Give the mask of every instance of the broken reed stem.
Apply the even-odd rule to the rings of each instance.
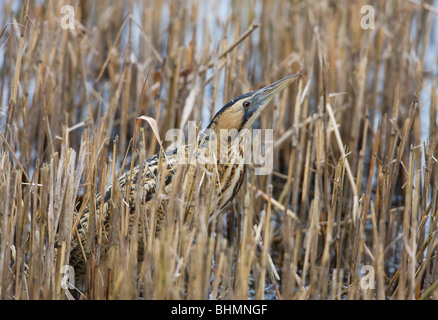
[[[9,144],[2,132],[0,130],[0,137],[3,141],[11,155],[13,157],[17,164],[29,183],[31,183],[31,179],[30,178],[24,169],[21,163],[17,157],[11,146]]]
[[[252,32],[256,30],[261,25],[259,24],[252,24],[247,31],[243,34],[230,46],[223,52],[220,54],[219,59],[220,61],[224,58],[231,52],[242,42],[248,37],[250,36]],[[203,68],[198,72],[203,73],[207,70],[213,67],[215,63],[213,62],[212,62],[206,67]]]
[[[339,150],[345,159],[345,166],[347,174],[353,195],[353,222],[356,223],[358,206],[358,196],[354,179],[349,162],[345,153],[344,147],[337,125],[331,106],[328,102],[326,105],[326,109],[333,126],[334,131]]]

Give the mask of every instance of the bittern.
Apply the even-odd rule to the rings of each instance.
[[[153,198],[159,191],[171,195],[176,168],[181,160],[178,156],[181,147],[184,155],[191,149],[187,146],[182,146],[173,150],[157,154],[140,165],[122,175],[118,181],[118,189],[121,195],[127,194],[125,189],[130,188],[129,198],[125,201],[129,206],[129,232],[132,233],[137,221],[138,243],[139,251],[143,246],[142,236],[145,229],[134,217],[135,207],[139,202],[145,207],[147,215],[151,214]],[[226,129],[238,136],[245,129],[250,129],[258,118],[263,110],[273,97],[301,75],[295,74],[282,79],[261,89],[244,94],[232,100],[220,109],[213,118],[207,128],[219,138],[221,129]],[[211,173],[213,183],[208,215],[210,217],[220,214],[233,199],[239,190],[248,167],[244,160],[245,152],[241,144],[228,145],[228,139],[225,151],[229,162],[218,161],[224,157],[218,153],[223,152],[224,148],[214,149],[213,156],[216,162],[212,166],[211,162],[204,165],[204,169]],[[77,230],[70,247],[70,258],[69,262],[75,269],[76,280],[84,284],[84,276],[86,272],[86,255],[84,250],[89,234],[98,234],[97,232],[89,233],[90,221],[90,202],[84,210],[77,226]],[[110,204],[113,188],[110,184],[105,190],[103,194],[96,195],[94,206],[95,217],[94,221],[102,221],[101,228],[101,258],[107,255],[109,246],[109,234],[112,208]],[[191,164],[184,174],[182,189],[186,190],[184,199],[186,211],[183,219],[186,225],[191,225],[196,199],[190,191],[194,189],[194,172],[201,162],[197,161],[195,165]],[[155,205],[155,235],[159,234],[166,216],[166,205]],[[197,141],[195,156],[200,155],[200,151],[207,151],[201,154],[210,153],[210,135],[203,134]],[[158,176],[165,187],[159,187]],[[141,190],[141,200],[137,199]]]

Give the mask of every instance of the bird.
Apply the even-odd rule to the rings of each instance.
[[[112,223],[111,218],[114,213],[111,200],[116,187],[120,195],[128,195],[125,200],[129,207],[129,233],[134,232],[137,220],[138,243],[139,257],[143,249],[145,226],[141,224],[135,214],[136,206],[140,203],[148,216],[154,213],[155,228],[149,228],[149,232],[154,232],[157,237],[163,227],[168,209],[164,203],[154,204],[153,198],[160,192],[171,194],[178,167],[183,163],[189,162],[184,172],[183,187],[185,191],[184,202],[184,226],[190,229],[194,224],[193,216],[198,199],[194,196],[197,180],[195,179],[197,167],[202,166],[205,172],[209,172],[212,182],[211,198],[208,215],[210,221],[225,211],[227,206],[237,194],[244,180],[249,164],[245,162],[245,145],[240,143],[229,143],[229,138],[233,141],[241,141],[242,133],[250,129],[274,96],[300,77],[302,73],[297,73],[286,77],[258,90],[252,91],[233,99],[226,104],[216,113],[207,127],[199,136],[195,144],[179,146],[171,150],[160,152],[120,176],[116,186],[110,185],[105,188],[103,192],[96,195],[93,203],[88,203],[79,218],[70,244],[69,265],[74,267],[76,287],[85,288],[87,265],[87,254],[85,249],[92,236],[97,237],[100,231],[101,237],[101,258],[107,257],[110,244],[109,235]],[[221,130],[227,130],[229,136],[221,137]],[[97,226],[96,221],[100,221],[100,230],[91,230]],[[90,219],[91,212],[95,212],[94,219]],[[197,160],[191,162],[189,158]],[[225,155],[226,161],[222,161]]]

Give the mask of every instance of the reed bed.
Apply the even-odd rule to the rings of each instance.
[[[155,201],[168,196],[168,220],[158,238],[146,230],[145,257],[138,261],[136,237],[126,234],[127,212],[123,194],[115,187],[111,198],[115,213],[110,234],[110,253],[107,261],[100,261],[101,235],[97,227],[86,246],[89,286],[79,297],[89,299],[438,299],[437,229],[438,225],[437,114],[437,6],[431,1],[339,1],[331,0],[228,1],[53,1],[3,0],[0,6],[0,299],[69,299],[76,291],[61,288],[75,223],[87,203],[122,173],[160,151],[160,142],[149,123],[135,120],[141,115],[155,119],[162,141],[169,128],[185,128],[193,120],[199,129],[205,128],[215,111],[230,99],[294,73],[303,72],[301,80],[280,94],[263,113],[257,128],[274,128],[274,169],[272,174],[257,176],[252,169],[228,211],[210,223],[203,213],[208,206],[208,190],[199,190],[198,226],[188,231],[181,227],[182,206],[179,187],[171,196],[160,193]],[[68,4],[75,8],[75,30],[61,28],[62,6]],[[362,6],[371,5],[375,11],[375,29],[361,28]],[[136,218],[154,222],[137,205]],[[185,171],[182,166],[174,183],[178,186]],[[98,228],[101,222],[91,213],[92,221]]]

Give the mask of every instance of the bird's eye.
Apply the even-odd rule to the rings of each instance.
[[[250,106],[250,102],[249,101],[245,101],[243,104],[244,107],[247,108]]]

